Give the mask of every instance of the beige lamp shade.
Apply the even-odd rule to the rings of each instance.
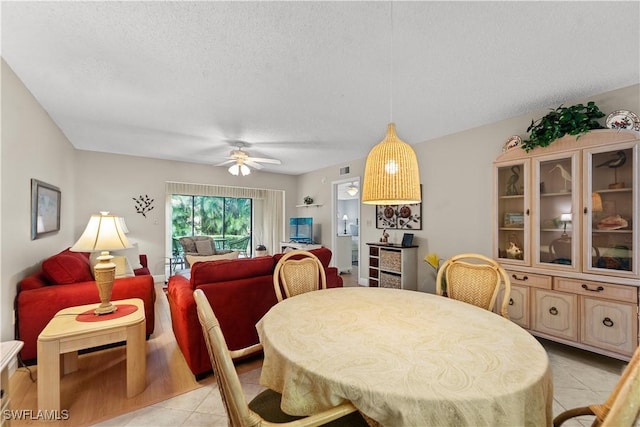
[[[132,247],[125,235],[118,216],[108,215],[108,212],[104,212],[99,215],[92,215],[82,235],[70,249],[71,251],[85,252],[108,251],[118,250]]]
[[[101,304],[94,310],[97,315],[109,314],[116,311],[117,307],[110,302],[115,275],[116,265],[112,262],[113,256],[109,255],[109,251],[128,248],[132,246],[126,237],[121,224],[121,218],[113,215],[108,215],[108,212],[101,212],[101,215],[92,215],[84,231],[79,239],[70,249],[71,251],[90,252],[101,251],[101,255],[97,257],[99,262],[94,268],[94,274]]]
[[[421,203],[419,168],[416,155],[412,147],[398,138],[394,123],[389,123],[386,137],[370,151],[366,161],[362,193],[362,204],[389,205]]]
[[[595,212],[602,212],[603,208],[602,199],[599,193],[594,192],[593,194],[592,192],[592,211]]]
[[[118,217],[118,220],[120,224],[122,231],[126,234],[130,233],[129,232],[128,228],[125,221],[124,217]]]
[[[571,222],[572,220],[572,214],[570,213],[562,213],[560,219],[563,222]]]

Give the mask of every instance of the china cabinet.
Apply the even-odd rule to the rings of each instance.
[[[383,287],[400,289],[417,290],[417,252],[418,246],[401,246],[386,244],[366,243],[369,247],[369,287]]]
[[[518,146],[501,154],[494,163],[494,256],[510,274],[512,290],[509,312],[512,320],[536,335],[622,359],[628,360],[638,345],[640,270],[638,251],[640,240],[638,229],[640,172],[639,167],[640,131],[603,129],[592,131],[579,137],[567,136],[557,140],[547,147],[539,147],[527,153]]]

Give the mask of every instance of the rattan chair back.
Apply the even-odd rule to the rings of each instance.
[[[614,389],[604,404],[594,404],[584,407],[570,409],[559,414],[553,421],[554,427],[560,426],[567,420],[575,417],[588,415],[595,416],[592,427],[633,427],[640,418],[640,347],[637,347],[629,363],[622,374]]]
[[[445,262],[438,271],[436,279],[436,292],[439,296],[444,294],[443,279],[446,283],[446,292],[448,297],[468,303],[492,311],[502,284],[504,285],[504,292],[498,312],[504,317],[508,318],[508,307],[511,289],[510,280],[504,269],[494,260],[479,254],[466,253],[452,257]]]
[[[246,355],[255,352],[256,348],[262,348],[260,344],[255,345],[245,349],[229,351],[219,323],[204,292],[200,289],[195,289],[194,296],[197,308],[197,314],[201,325],[207,349],[209,354],[223,404],[227,413],[229,427],[277,426],[300,427],[313,427],[323,425],[334,427],[366,427],[367,423],[351,402],[343,403],[307,417],[292,417],[283,413],[280,408],[280,395],[269,388],[262,392],[250,403],[246,401],[238,375],[233,362],[233,357]],[[269,416],[252,411],[255,406],[249,407],[257,400],[261,401],[257,406]],[[289,419],[291,421],[269,422],[264,418]]]
[[[278,301],[300,294],[326,288],[326,274],[322,264],[318,258],[313,254],[307,251],[301,250],[296,250],[285,253],[276,265],[273,276],[274,288]]]
[[[254,426],[260,424],[260,417],[250,410],[242,390],[241,384],[219,323],[203,291],[198,288],[194,293],[194,297],[197,307],[197,313],[203,332],[204,338],[216,379],[222,400],[228,416],[230,426]]]

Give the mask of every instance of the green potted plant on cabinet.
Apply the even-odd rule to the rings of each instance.
[[[532,120],[531,125],[527,128],[527,132],[530,132],[528,140],[523,141],[522,148],[528,152],[537,147],[546,147],[555,140],[565,135],[578,135],[588,132],[592,129],[600,129],[604,127],[596,120],[605,116],[592,100],[587,105],[579,104],[569,107],[560,106],[536,121]]]

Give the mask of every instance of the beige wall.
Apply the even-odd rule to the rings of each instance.
[[[6,64],[2,60],[2,141],[0,165],[1,185],[0,235],[1,239],[0,282],[0,340],[14,339],[12,314],[17,282],[37,268],[43,259],[71,245],[82,231],[91,213],[106,210],[125,216],[132,241],[137,241],[143,252],[148,254],[152,273],[157,276],[164,274],[165,235],[164,182],[173,181],[279,189],[285,191],[285,219],[294,216],[312,216],[320,226],[320,241],[329,247],[332,236],[332,182],[362,176],[364,168],[364,158],[299,176],[258,173],[243,178],[233,177],[223,169],[210,166],[75,150],[47,114]],[[419,250],[419,290],[433,290],[433,279],[421,259],[428,251],[437,251],[443,258],[463,251],[473,251],[491,255],[492,163],[507,137],[514,134],[525,136],[525,131],[532,118],[539,118],[548,111],[538,112],[414,145],[419,160],[423,185],[423,230],[415,232]],[[36,178],[57,186],[62,190],[62,223],[60,233],[34,241],[30,239],[30,178]],[[620,108],[640,112],[640,85],[591,97],[607,113]],[[361,204],[361,245],[379,239],[381,232],[375,228],[374,207]],[[154,208],[145,218],[135,212],[133,198],[144,194],[155,199]],[[307,194],[323,207],[295,208]],[[339,168],[350,165],[351,174],[339,176]],[[399,242],[403,232],[391,232],[391,241]],[[366,257],[362,257],[361,271],[366,271]],[[385,123],[381,123],[380,140],[384,137]],[[568,105],[585,100],[564,102]]]
[[[532,119],[537,119],[547,114],[549,110],[539,110],[529,114],[413,145],[418,158],[423,192],[422,214],[423,220],[423,229],[415,232],[414,243],[420,246],[418,253],[418,290],[435,292],[435,283],[432,271],[422,259],[428,252],[435,252],[445,259],[455,254],[465,252],[474,252],[492,256],[492,162],[501,152],[502,146],[510,135],[519,135],[526,140],[526,130]],[[308,210],[318,223],[331,224],[332,214],[330,182],[364,175],[364,159],[312,172],[300,177],[298,200],[306,194],[317,195],[316,200],[324,202],[324,206]],[[620,108],[640,113],[640,84],[582,99],[564,101],[562,105],[572,105],[594,100],[605,115]],[[368,266],[366,242],[376,242],[381,237],[382,231],[375,228],[375,207],[361,204],[360,251],[360,283],[365,285]],[[322,243],[330,242],[332,234],[331,227],[322,227]],[[390,242],[401,243],[403,231],[390,231]],[[350,175],[339,176],[339,168],[350,165]],[[384,136],[387,123],[380,123],[380,141]],[[299,208],[299,214],[306,212],[308,208]],[[398,127],[398,136],[402,138],[402,128]],[[372,147],[379,141],[371,141]]]
[[[41,260],[69,246],[74,237],[75,211],[75,195],[74,148],[6,63],[1,61],[1,94],[2,98],[1,125],[1,214],[2,222],[0,226],[1,246],[0,269],[0,308],[1,340],[14,339],[12,316],[14,300],[18,281],[37,266]],[[30,181],[32,177],[59,187],[62,193],[61,206],[61,230],[56,234],[31,241],[30,226]]]
[[[140,250],[148,255],[149,267],[157,279],[164,274],[165,256],[170,250],[165,250],[166,240],[166,223],[165,182],[170,181],[255,188],[284,190],[286,194],[295,194],[297,190],[297,177],[288,175],[253,172],[249,175],[235,177],[229,174],[225,168],[206,165],[109,154],[77,150],[76,155],[76,170],[77,174],[76,191],[82,201],[75,206],[76,217],[80,220],[75,224],[74,235],[79,236],[91,214],[103,210],[107,210],[124,217],[130,233],[126,236],[133,242],[138,242]],[[154,209],[146,213],[146,217],[136,213],[133,198],[138,198],[142,195],[147,195],[154,200]],[[292,215],[295,209],[293,199],[285,200],[287,217]]]

